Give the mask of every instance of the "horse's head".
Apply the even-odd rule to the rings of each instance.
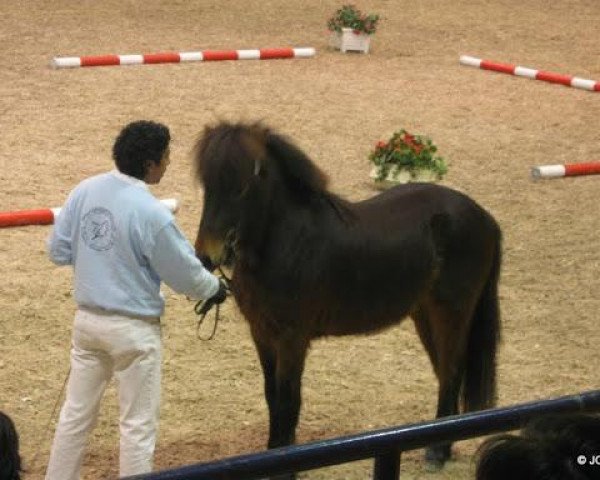
[[[232,124],[224,122],[214,127],[206,127],[196,146],[195,159],[197,177],[204,188],[204,207],[195,245],[196,253],[207,266],[230,265],[236,260],[244,259],[250,264],[255,264],[259,259],[267,230],[278,215],[285,215],[285,203],[291,201],[298,203],[307,202],[317,193],[324,191],[326,183],[325,176],[298,148],[260,124]]]

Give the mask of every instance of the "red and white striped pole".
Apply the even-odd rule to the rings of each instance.
[[[262,59],[307,58],[315,56],[315,48],[271,48],[269,49],[239,50],[209,50],[194,52],[166,52],[147,54],[123,55],[104,55],[73,57],[54,57],[50,65],[55,68],[69,68],[99,66],[174,63],[201,61],[241,60],[254,59]]]
[[[9,227],[33,225],[44,225],[53,224],[56,217],[59,215],[61,208],[59,207],[54,208],[31,210],[26,210],[6,212],[0,212],[0,228]],[[179,206],[177,199],[164,199],[160,201],[172,212],[176,213]]]
[[[460,58],[460,64],[477,68],[515,75],[532,79],[544,81],[582,89],[590,91],[600,91],[600,82],[595,81],[572,76],[538,70],[510,64],[506,64],[488,60],[484,60],[470,56],[462,55]]]
[[[576,176],[600,174],[600,162],[586,162],[588,163],[548,165],[533,167],[531,171],[531,174],[534,179],[547,178],[555,178],[569,176]]]

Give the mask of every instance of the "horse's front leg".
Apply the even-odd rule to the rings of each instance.
[[[264,392],[269,411],[269,433],[268,448],[274,448],[293,444],[295,440],[295,430],[298,422],[301,403],[301,379],[303,371],[308,342],[298,342],[300,341],[267,343],[254,336],[255,342],[264,376]],[[292,480],[296,478],[294,473],[273,477],[272,480]]]
[[[268,407],[269,417],[269,433],[268,448],[274,447],[273,443],[279,430],[278,422],[279,418],[275,413],[278,407],[277,392],[276,373],[277,357],[276,350],[264,343],[254,335],[254,339],[258,354],[263,373],[264,381],[264,393],[266,402]]]
[[[301,381],[309,342],[302,339],[295,338],[290,340],[277,342],[277,363],[275,375],[276,389],[276,406],[274,414],[275,436],[269,439],[269,448],[289,445],[295,443],[295,433],[299,418],[301,406]]]

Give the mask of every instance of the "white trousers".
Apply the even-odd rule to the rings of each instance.
[[[114,374],[118,382],[120,417],[120,476],[125,476],[146,473],[152,470],[160,404],[161,350],[161,339],[159,318],[148,320],[112,314],[108,315],[77,309],[73,328],[71,358],[71,369],[66,391],[66,398],[60,414],[46,474],[46,480],[79,480],[87,436],[96,424],[101,400],[108,383]]]

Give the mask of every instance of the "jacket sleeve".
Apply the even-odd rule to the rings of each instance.
[[[72,244],[72,230],[73,220],[70,205],[70,197],[65,204],[58,215],[55,219],[52,231],[47,240],[47,251],[51,261],[57,265],[73,265]]]
[[[177,293],[184,294],[194,299],[208,299],[217,293],[219,286],[219,279],[208,271],[196,256],[192,246],[173,222],[170,222],[158,232],[150,255],[149,262],[162,280]]]

